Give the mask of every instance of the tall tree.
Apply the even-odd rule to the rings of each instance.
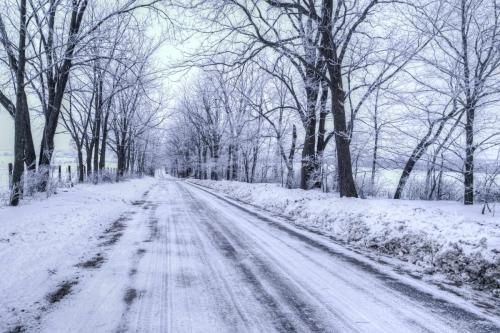
[[[12,186],[10,202],[11,206],[17,206],[23,191],[22,177],[24,172],[24,167],[25,157],[24,153],[25,145],[25,126],[27,107],[24,88],[25,84],[26,52],[27,28],[27,0],[20,0],[19,36],[16,78],[16,84],[17,88],[16,95],[15,132],[14,147],[14,166],[12,178]]]

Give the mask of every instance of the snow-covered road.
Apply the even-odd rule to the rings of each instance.
[[[163,179],[151,188],[115,225],[103,243],[110,250],[95,249],[105,257],[102,265],[79,266],[88,272],[70,287],[71,292],[56,302],[54,306],[41,314],[39,329],[45,332],[332,332],[500,332],[499,319],[485,317],[476,309],[464,303],[455,305],[452,296],[441,295],[449,301],[421,289],[417,284],[401,280],[322,237],[296,228],[252,209],[218,196],[194,185],[171,179]]]

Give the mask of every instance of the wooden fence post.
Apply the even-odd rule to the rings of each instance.
[[[12,179],[13,169],[13,165],[12,163],[8,163],[8,171],[9,179],[8,177],[9,185],[9,189],[12,189]]]

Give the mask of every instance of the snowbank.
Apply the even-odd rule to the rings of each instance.
[[[155,180],[149,177],[120,183],[96,185],[84,184],[68,189],[58,189],[59,193],[43,200],[22,201],[21,207],[0,206],[0,281],[0,331],[6,330],[3,326],[16,321],[16,318],[25,317],[30,309],[42,307],[47,294],[57,288],[57,283],[72,278],[75,262],[92,255],[101,234],[125,211],[131,208],[130,202],[141,198],[142,194],[150,188]]]
[[[488,290],[500,298],[500,216],[481,215],[481,207],[466,207],[457,202],[399,201],[384,199],[376,199],[364,200],[338,197],[318,191],[290,190],[283,188],[276,184],[250,184],[237,182],[200,180],[189,181],[221,192],[232,198],[255,205],[268,211],[285,216],[294,223],[333,237],[337,240],[390,255],[419,266],[427,274],[442,273],[457,286],[466,283],[477,289]]]

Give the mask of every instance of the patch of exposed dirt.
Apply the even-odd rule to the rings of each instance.
[[[65,281],[59,285],[58,289],[54,292],[50,293],[46,296],[47,300],[50,304],[53,304],[58,302],[71,293],[73,286],[77,284],[78,282],[74,280],[72,281]]]
[[[93,268],[97,268],[101,267],[105,260],[101,253],[97,253],[94,257],[90,259],[80,263],[75,266],[88,269]]]
[[[154,217],[150,218],[149,223],[150,234],[149,241],[152,241],[160,237],[159,236],[158,218],[152,218]]]
[[[125,222],[131,219],[127,215],[123,215],[115,221],[111,226],[104,231],[104,234],[99,238],[105,239],[107,240],[100,244],[102,246],[109,246],[114,244],[123,236],[123,232],[122,232],[126,227],[126,226]]]
[[[137,291],[137,290],[133,288],[130,288],[126,290],[123,300],[129,307],[137,297],[138,296]]]
[[[14,327],[13,328],[8,330],[6,333],[18,333],[27,332],[26,328],[25,327],[21,325],[18,325]]]

